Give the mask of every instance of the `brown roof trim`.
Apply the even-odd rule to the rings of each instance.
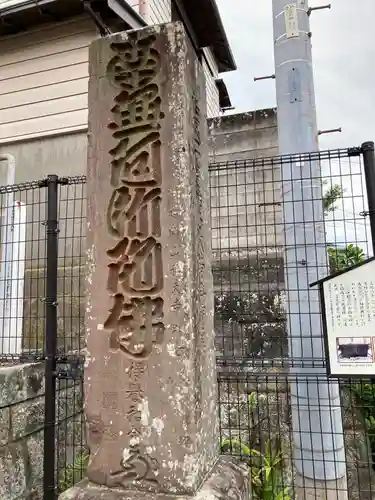
[[[214,54],[218,66],[219,72],[225,72],[237,69],[233,54],[230,47],[217,5],[215,0],[180,0],[190,21],[201,48],[210,47]]]

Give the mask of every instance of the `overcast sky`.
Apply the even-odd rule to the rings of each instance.
[[[364,141],[375,140],[375,43],[373,38],[375,15],[375,0],[310,0],[310,6],[324,5],[331,2],[333,9],[314,12],[311,16],[311,23],[318,122],[318,129],[342,127],[344,132],[321,137],[320,143],[321,149],[359,145]],[[253,77],[274,73],[271,0],[217,0],[222,17],[239,70],[224,75],[236,113],[276,106],[275,84],[273,80],[254,83]]]
[[[364,141],[375,140],[375,44],[373,37],[375,14],[375,0],[310,0],[310,7],[332,3],[332,9],[313,12],[311,16],[311,24],[318,125],[318,129],[328,129],[342,127],[344,132],[320,136],[320,148],[325,149],[360,145]],[[238,66],[238,70],[224,75],[236,113],[276,106],[275,80],[254,83],[253,77],[274,74],[272,19],[272,0],[217,0],[230,43]],[[334,214],[339,222],[332,223],[327,220],[327,237],[332,241],[357,243],[370,253],[363,242],[368,239],[365,235],[367,224],[358,214],[363,208],[363,200],[358,199],[355,207],[350,195],[354,194],[354,187],[349,177],[343,177],[342,181],[346,194]],[[357,175],[354,178],[361,195],[362,189]],[[340,178],[333,178],[332,183],[341,182]],[[339,170],[344,167],[344,162],[339,166]]]

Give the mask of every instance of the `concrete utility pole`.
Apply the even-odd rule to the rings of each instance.
[[[328,383],[323,368],[316,368],[324,357],[324,348],[318,291],[309,288],[309,284],[322,277],[328,268],[323,218],[322,187],[319,161],[282,163],[282,189],[285,235],[285,275],[288,292],[288,323],[290,360],[295,366],[291,368],[292,377],[291,384],[294,455],[301,495],[297,494],[297,498],[333,498],[341,500],[347,498],[346,469],[339,390],[338,383]],[[279,149],[280,155],[318,151],[318,133],[316,115],[312,63],[311,40],[308,0],[273,0],[273,11],[275,74],[277,97]]]

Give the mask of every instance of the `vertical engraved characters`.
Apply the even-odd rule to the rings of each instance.
[[[119,350],[131,360],[146,360],[151,356],[153,345],[162,343],[164,335],[162,290],[163,280],[160,213],[161,189],[160,121],[163,117],[157,79],[160,68],[160,55],[153,46],[156,37],[149,36],[139,40],[132,38],[120,43],[112,43],[111,47],[115,54],[108,64],[107,73],[112,83],[118,90],[112,110],[113,119],[108,125],[117,144],[111,150],[111,184],[113,188],[107,211],[107,227],[109,235],[114,239],[114,246],[106,251],[109,258],[107,289],[113,300],[112,308],[104,324],[105,328],[111,330],[111,348]]]
[[[108,476],[105,484],[125,486],[136,481],[144,481],[150,484],[157,484],[157,471],[160,465],[145,452],[141,440],[142,436],[141,407],[143,399],[142,379],[147,367],[145,363],[152,354],[154,345],[162,344],[164,337],[163,308],[163,276],[160,215],[162,174],[161,160],[160,122],[163,118],[158,82],[160,67],[160,55],[154,47],[155,37],[151,35],[138,40],[138,34],[131,34],[127,40],[110,44],[114,54],[107,67],[107,76],[117,91],[111,111],[113,117],[108,126],[116,145],[110,150],[111,160],[111,183],[112,191],[108,204],[106,217],[108,234],[114,241],[107,251],[108,261],[107,289],[112,301],[112,306],[104,323],[104,328],[110,331],[110,348],[123,354],[131,362],[127,371],[128,380],[126,398],[129,446],[124,452],[119,469]]]

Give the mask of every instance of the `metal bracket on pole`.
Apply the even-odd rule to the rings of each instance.
[[[310,7],[307,12],[307,15],[310,16],[313,10],[314,11],[326,9],[331,9],[331,4],[327,4],[327,5],[318,6],[314,7]]]
[[[320,130],[318,131],[318,135],[328,134],[333,133],[337,133],[337,132],[341,133],[342,132],[342,128],[340,127],[338,128],[332,129]]]
[[[273,74],[271,75],[258,77],[254,77],[254,82],[262,80],[273,79],[275,79],[275,74]]]

